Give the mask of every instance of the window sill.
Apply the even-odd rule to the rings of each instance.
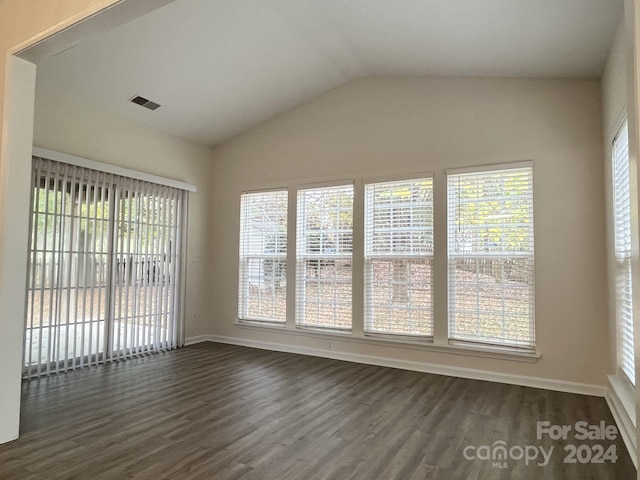
[[[610,387],[614,392],[622,407],[634,427],[636,427],[636,416],[634,394],[633,386],[623,374],[616,375],[610,375],[608,378]]]
[[[286,329],[286,324],[283,322],[275,322],[255,320],[242,319],[238,319],[234,324],[241,326],[252,326],[266,328],[271,328],[275,329],[282,330]]]
[[[533,363],[537,362],[541,357],[539,353],[504,347],[489,347],[474,345],[467,345],[459,343],[451,343],[440,345],[434,344],[433,339],[429,337],[388,336],[381,334],[365,334],[361,336],[355,336],[351,331],[339,330],[321,329],[310,327],[300,327],[290,328],[283,324],[278,324],[263,322],[243,320],[238,320],[234,322],[238,327],[251,329],[276,331],[290,335],[335,339],[345,342],[358,344],[395,346],[401,348],[456,355],[460,355],[520,362]]]

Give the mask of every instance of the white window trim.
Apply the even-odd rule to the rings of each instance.
[[[295,293],[294,324],[296,329],[311,331],[353,332],[354,314],[354,308],[353,287],[355,270],[353,266],[355,257],[354,248],[356,243],[355,236],[355,216],[357,188],[355,180],[336,180],[298,185],[294,188],[295,200],[295,217],[289,217],[290,221],[292,218],[295,231],[295,248],[291,253],[294,259],[295,273],[293,283],[295,287]],[[343,254],[327,255],[311,255],[301,253],[299,239],[301,228],[298,221],[300,217],[299,204],[300,193],[309,190],[329,189],[343,187],[351,187],[353,196],[351,209],[352,219],[352,249],[350,255]],[[303,323],[305,317],[304,313],[305,303],[299,300],[305,294],[301,291],[300,280],[300,271],[304,268],[301,264],[304,260],[314,257],[319,259],[336,260],[350,259],[351,263],[351,282],[352,288],[350,326],[343,328],[327,325],[318,325]]]
[[[496,347],[487,347],[471,345],[445,344],[436,346],[429,337],[414,337],[410,338],[392,335],[364,334],[358,335],[351,331],[324,329],[316,329],[304,327],[289,328],[284,325],[274,325],[263,322],[241,321],[235,321],[235,325],[241,328],[278,332],[288,335],[327,339],[335,339],[361,345],[384,346],[397,346],[407,349],[429,352],[449,354],[530,363],[536,363],[543,356],[538,352],[533,352]]]
[[[437,304],[444,303],[445,317],[439,318],[438,313],[442,309],[434,304],[434,337],[419,337],[370,333],[364,332],[364,317],[355,316],[359,302],[364,303],[364,298],[357,298],[356,286],[361,279],[363,288],[364,277],[358,280],[357,276],[364,276],[364,185],[370,183],[408,180],[429,177],[433,178],[434,198],[434,208],[444,200],[445,218],[446,214],[446,175],[451,172],[496,171],[534,165],[533,159],[513,162],[431,171],[403,172],[387,174],[354,177],[350,179],[332,179],[324,181],[309,182],[293,179],[284,187],[279,183],[244,185],[241,192],[275,190],[287,188],[289,193],[288,224],[288,250],[287,275],[289,279],[287,294],[287,324],[238,319],[233,322],[239,328],[298,336],[310,339],[337,339],[357,344],[375,346],[394,346],[428,352],[531,363],[537,362],[544,355],[537,350],[526,350],[506,346],[462,345],[455,341],[449,341],[447,333],[447,300],[438,300]],[[352,330],[334,330],[326,328],[315,328],[296,324],[297,294],[295,290],[297,270],[296,259],[297,198],[299,190],[354,184],[353,253],[353,281]],[[443,291],[447,291],[446,219],[444,224],[444,232],[439,233],[439,215],[434,209],[434,244],[434,268],[445,268]],[[434,284],[442,281],[442,273],[434,272]]]
[[[398,254],[392,253],[378,254],[367,251],[368,238],[367,233],[367,221],[373,222],[373,211],[374,205],[370,205],[371,211],[367,210],[368,200],[367,187],[379,185],[409,183],[429,180],[431,184],[431,202],[432,216],[431,220],[432,236],[432,243],[434,239],[434,232],[435,228],[433,215],[434,203],[434,173],[420,175],[403,178],[380,178],[364,182],[364,213],[363,217],[364,229],[362,242],[364,249],[364,267],[363,290],[364,312],[363,327],[366,336],[377,337],[384,337],[389,336],[407,340],[416,339],[433,339],[434,333],[433,282],[434,249],[429,253],[415,254]],[[373,318],[371,299],[373,286],[368,279],[372,272],[373,262],[377,260],[426,260],[430,263],[431,277],[429,285],[431,302],[430,316],[431,326],[430,324],[431,334],[406,334],[389,331],[385,332],[369,329],[368,324]]]
[[[245,281],[240,274],[243,267],[242,263],[243,259],[242,254],[242,222],[240,228],[239,262],[238,295],[238,322],[252,322],[276,326],[285,326],[288,315],[288,309],[287,307],[284,321],[250,318],[247,314],[247,318],[243,317],[248,308],[247,303],[248,295],[241,294],[240,291],[244,286]],[[290,192],[287,187],[276,187],[266,189],[242,191],[240,195],[240,211],[242,211],[242,200],[245,195],[268,193],[285,192],[287,195],[287,251],[284,255],[278,254],[269,255],[268,258],[277,259],[284,259],[288,274],[288,265],[290,245],[289,230],[289,200]],[[248,260],[251,258],[265,258],[265,255],[255,256],[257,255],[246,255],[244,258]],[[288,298],[288,287],[285,296]]]
[[[613,284],[615,304],[615,314],[617,358],[617,368],[621,375],[630,385],[634,385],[635,379],[630,378],[627,368],[632,369],[637,374],[633,360],[629,364],[625,360],[625,346],[624,329],[625,319],[622,315],[620,297],[621,293],[618,289],[620,274],[625,273],[619,259],[618,244],[619,240],[618,233],[619,212],[617,208],[618,200],[616,174],[616,166],[617,162],[616,151],[617,142],[621,134],[626,133],[627,137],[627,149],[626,162],[630,161],[629,152],[628,119],[624,114],[616,125],[616,129],[610,144],[611,174],[611,194],[613,227],[613,267],[614,271],[612,280]],[[633,273],[631,245],[630,251],[625,251],[626,255],[624,259],[628,262],[628,268],[631,279],[627,286],[631,292],[630,312],[631,316],[631,329],[634,330],[633,283],[632,279]],[[630,166],[627,164],[627,194],[629,202],[629,208],[631,211],[632,185]],[[629,240],[633,246],[633,227],[631,216],[624,228],[629,228]],[[630,340],[632,350],[635,346],[633,336],[636,332],[632,332]],[[623,131],[625,125],[627,130]]]
[[[476,346],[482,348],[489,348],[521,350],[527,352],[536,352],[535,293],[535,279],[532,278],[530,287],[533,293],[533,297],[529,306],[531,310],[529,321],[529,327],[532,333],[531,345],[518,345],[519,340],[511,344],[506,341],[502,343],[486,341],[481,339],[461,338],[452,337],[451,325],[452,305],[452,288],[455,284],[452,278],[451,263],[451,258],[505,258],[522,257],[530,260],[533,266],[531,274],[535,275],[535,221],[531,226],[531,252],[509,254],[499,253],[472,253],[468,254],[460,253],[451,254],[449,246],[450,213],[449,196],[449,180],[451,176],[475,174],[498,174],[502,172],[506,173],[516,170],[529,169],[531,173],[531,199],[533,203],[535,197],[533,190],[534,186],[533,177],[533,161],[528,160],[516,162],[449,169],[445,170],[447,194],[445,207],[447,212],[446,236],[447,240],[446,254],[447,258],[447,303],[448,307],[447,316],[447,332],[450,344],[465,346]]]
[[[336,187],[345,186],[354,186],[354,192],[355,190],[355,184],[357,183],[355,179],[342,180],[333,180],[316,182],[306,183],[299,183],[293,186],[293,190],[297,199],[298,192],[304,190]]]
[[[534,160],[522,160],[513,162],[506,163],[490,164],[467,167],[445,169],[445,174],[447,177],[450,175],[474,173],[495,173],[503,171],[507,171],[520,168],[534,167]]]

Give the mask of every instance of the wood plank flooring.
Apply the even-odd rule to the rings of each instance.
[[[567,441],[536,440],[536,422],[546,420],[553,424],[572,425],[581,420],[615,425],[604,399],[494,383],[490,383],[206,342],[172,352],[77,371],[24,383],[20,440],[0,446],[0,479],[21,480],[191,479],[195,480],[372,479],[560,479],[636,479],[636,472],[620,437],[614,441],[575,441],[572,432]],[[508,458],[506,468],[498,468],[490,461],[465,459],[465,447],[493,446],[496,441],[505,441],[508,448],[531,446],[555,449],[547,466],[525,465],[525,460]],[[618,457],[616,463],[564,463],[566,443],[615,446]]]

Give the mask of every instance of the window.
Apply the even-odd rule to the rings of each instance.
[[[294,309],[295,327],[325,331],[355,331],[373,337],[409,341],[416,339],[491,348],[510,354],[530,356],[535,352],[534,285],[533,176],[532,161],[446,171],[447,199],[447,233],[442,232],[442,248],[447,243],[447,262],[437,263],[434,217],[434,176],[364,183],[362,190],[354,189],[354,183],[297,188],[295,212],[287,210],[287,190],[245,193],[241,197],[241,226],[239,318],[286,325],[286,305]],[[448,284],[448,322],[437,327],[434,311],[434,291],[440,280]],[[362,318],[353,319],[352,303],[362,301]],[[290,231],[295,231],[294,247],[287,248],[287,217]],[[353,272],[353,246],[364,262]],[[354,213],[354,190],[363,196],[358,203]],[[295,280],[287,284],[286,277],[295,267]],[[286,300],[286,291],[296,296]]]
[[[91,169],[35,157],[33,161],[31,215],[24,359],[25,377],[36,376],[179,347],[184,342],[180,312],[181,248],[186,194],[184,190],[133,179]]]
[[[297,272],[297,310],[296,321],[298,325],[334,329],[351,329],[352,309],[352,254],[353,232],[353,185],[343,185],[330,187],[306,189],[298,191],[296,268]]]
[[[530,165],[490,171],[468,171],[448,172],[448,228],[449,336],[450,340],[528,349],[534,349],[534,269],[532,171]]]
[[[365,331],[371,333],[429,336],[433,334],[432,292],[433,240],[433,191],[431,178],[371,184],[365,185]]]
[[[614,227],[615,285],[616,307],[616,313],[619,336],[619,363],[624,373],[633,384],[635,383],[634,346],[632,285],[631,250],[630,177],[628,145],[628,126],[625,120],[614,140],[612,147]]]
[[[287,212],[288,193],[284,190],[263,192],[245,193],[241,195],[240,267],[239,319],[284,323],[286,318]]]

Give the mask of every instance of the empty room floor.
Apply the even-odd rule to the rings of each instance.
[[[585,421],[589,425],[616,425],[603,398],[478,381],[214,343],[203,343],[175,351],[61,374],[24,383],[20,439],[0,447],[0,478],[9,480],[134,479],[305,479],[564,479],[633,479],[637,474],[621,439],[576,440],[575,423]],[[546,434],[537,440],[538,421],[573,427],[566,440],[553,440]],[[500,457],[500,446],[506,446],[507,458]],[[606,453],[600,459],[598,444]]]

